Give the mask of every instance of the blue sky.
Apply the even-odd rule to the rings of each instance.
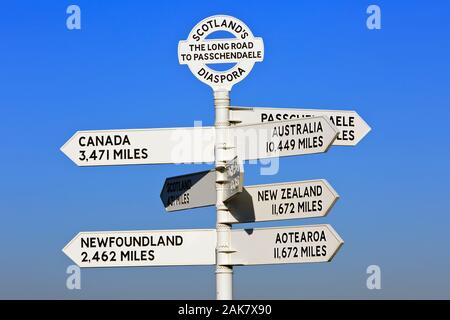
[[[260,223],[260,227],[330,223],[346,242],[331,264],[258,266],[235,268],[235,298],[310,298],[450,298],[450,218],[448,204],[450,185],[450,126],[450,34],[448,1],[280,1],[166,1],[162,3],[147,1],[19,1],[1,3],[0,36],[0,132],[1,136],[0,177],[0,298],[215,298],[214,267],[82,269],[82,290],[66,290],[66,268],[73,263],[60,251],[78,231],[147,229],[212,228],[215,224],[214,208],[205,208],[167,214],[158,198],[165,177],[208,169],[207,165],[182,165],[101,167],[83,168],[75,166],[58,148],[78,130],[193,126],[195,119],[211,126],[214,116],[211,90],[192,75],[187,67],[178,65],[177,45],[201,19],[214,14],[229,14],[243,20],[255,35],[264,38],[265,57],[245,80],[234,87],[231,93],[232,104],[244,106],[315,108],[356,110],[373,129],[356,147],[332,147],[328,153],[281,159],[280,172],[274,176],[260,176],[258,165],[246,166],[246,185],[323,178],[328,180],[341,197],[327,218]],[[366,8],[373,2],[382,8],[382,30],[366,29]],[[81,6],[81,30],[66,29],[66,7],[73,3]],[[373,263],[381,267],[381,290],[368,290],[366,268]]]

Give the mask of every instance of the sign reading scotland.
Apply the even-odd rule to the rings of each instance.
[[[264,46],[262,38],[254,37],[249,28],[240,20],[230,16],[222,15],[215,15],[207,18],[198,23],[191,31],[187,40],[179,42],[178,49],[179,64],[187,64],[193,74],[201,81],[209,85],[216,91],[223,90],[230,91],[233,85],[244,79],[252,69],[255,63],[263,61],[264,55]],[[235,38],[211,39],[205,39],[212,34],[219,31],[224,31],[232,34]],[[208,64],[217,64],[236,63],[233,67],[225,71],[218,71],[209,67]]]

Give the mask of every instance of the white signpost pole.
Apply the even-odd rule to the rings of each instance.
[[[227,206],[224,203],[226,192],[228,176],[225,166],[227,160],[226,156],[228,147],[227,134],[229,124],[229,108],[230,104],[229,91],[214,91],[215,122],[216,134],[215,152],[216,156],[215,160],[216,174],[216,183],[217,201],[216,205],[217,221],[216,230],[217,228],[217,239],[216,276],[216,296],[218,300],[232,300],[233,276],[233,267],[229,265],[228,258],[230,243],[231,224],[225,222],[230,213]]]
[[[230,113],[230,102],[229,93],[233,85],[243,80],[249,73],[256,62],[261,62],[264,57],[264,45],[262,39],[254,36],[248,27],[241,20],[225,15],[215,15],[207,18],[199,22],[191,31],[187,40],[179,41],[178,54],[180,64],[186,64],[198,79],[211,87],[214,92],[215,118],[215,157],[217,205],[217,227],[216,292],[218,300],[232,300],[232,282],[233,270],[230,264],[230,251],[231,225],[226,222],[230,212],[224,203],[227,196],[226,190],[229,179],[225,164],[236,156],[236,149],[231,140],[228,133]],[[224,31],[231,33],[235,38],[217,39],[206,39],[211,33]],[[217,63],[235,63],[231,69],[224,71],[217,71],[207,65]]]

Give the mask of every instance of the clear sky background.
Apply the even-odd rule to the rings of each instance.
[[[357,110],[373,129],[356,147],[332,147],[327,154],[282,158],[278,175],[261,176],[257,165],[246,166],[245,184],[255,184],[325,178],[342,197],[326,218],[260,223],[260,227],[330,223],[346,242],[332,263],[235,267],[235,298],[374,298],[450,298],[450,212],[448,204],[450,191],[450,29],[448,1],[131,1],[19,1],[1,2],[0,38],[0,298],[215,298],[214,267],[193,267],[82,269],[81,290],[67,290],[66,269],[73,262],[60,251],[79,231],[196,228],[213,228],[216,224],[214,207],[166,214],[159,197],[165,177],[208,169],[208,165],[177,165],[103,167],[81,168],[71,162],[59,149],[77,130],[173,127],[193,125],[195,119],[212,126],[214,114],[211,89],[196,79],[187,67],[178,65],[177,45],[201,19],[216,14],[230,14],[242,20],[265,42],[265,61],[256,64],[250,75],[234,87],[231,96],[233,105]],[[382,30],[368,30],[366,26],[366,8],[374,2],[382,9]],[[74,3],[81,7],[81,30],[66,29],[66,7]],[[381,268],[381,290],[368,290],[366,268],[373,263]]]

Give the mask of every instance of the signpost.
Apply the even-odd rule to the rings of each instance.
[[[211,265],[215,263],[215,249],[216,235],[215,230],[161,230],[159,231],[124,231],[102,232],[80,232],[64,247],[63,252],[80,267],[117,267],[150,266],[197,265]]]
[[[360,117],[356,111],[342,110],[328,110],[306,109],[280,108],[254,108],[230,107],[230,122],[240,125],[245,125],[272,122],[284,121],[293,119],[314,117],[318,117],[322,116],[327,118],[339,131],[338,136],[332,145],[347,146],[354,146],[359,143],[362,139],[371,129],[365,121]]]
[[[134,129],[116,130],[78,131],[61,147],[61,151],[79,166],[99,166],[141,164],[194,163],[214,162],[214,127],[194,127],[191,128]]]
[[[230,258],[229,263],[233,265],[285,264],[288,263],[302,263],[327,262],[331,260],[343,244],[343,241],[330,225],[322,225],[276,228],[270,228],[239,230],[233,230],[231,237],[231,246],[234,252],[230,254]]]
[[[215,205],[216,201],[216,195],[215,184],[216,174],[214,170],[209,170],[196,173],[167,178],[162,189],[160,196],[165,208],[169,212]]]
[[[316,180],[282,183],[248,186],[244,187],[243,192],[227,203],[230,213],[227,223],[242,223],[266,221],[319,217],[326,216],[340,196],[335,191],[326,180]]]
[[[278,157],[319,153],[326,152],[337,136],[338,132],[336,128],[325,117],[319,117],[315,118],[297,119],[277,122],[238,126],[234,126],[234,137],[238,155],[240,159],[251,160]]]
[[[179,63],[187,66],[198,79],[211,87],[214,95],[215,119],[214,127],[77,131],[60,150],[79,166],[94,166],[148,164],[214,163],[214,169],[166,179],[160,196],[167,212],[215,205],[217,218],[216,229],[206,230],[184,230],[81,232],[66,245],[63,252],[81,267],[173,266],[178,265],[216,265],[216,299],[232,299],[233,265],[248,265],[321,262],[331,261],[344,242],[330,225],[232,230],[232,224],[241,223],[319,217],[326,216],[339,197],[326,180],[299,181],[243,187],[243,170],[240,161],[326,152],[331,145],[356,145],[371,129],[355,111],[230,107],[229,92],[235,84],[247,77],[256,62],[264,61],[264,44],[262,39],[255,36],[243,22],[231,16],[217,15],[204,19],[191,30],[187,39],[179,42],[178,49]],[[216,32],[229,32],[233,38],[213,39],[208,37]],[[217,72],[210,64],[235,64],[227,70]]]

